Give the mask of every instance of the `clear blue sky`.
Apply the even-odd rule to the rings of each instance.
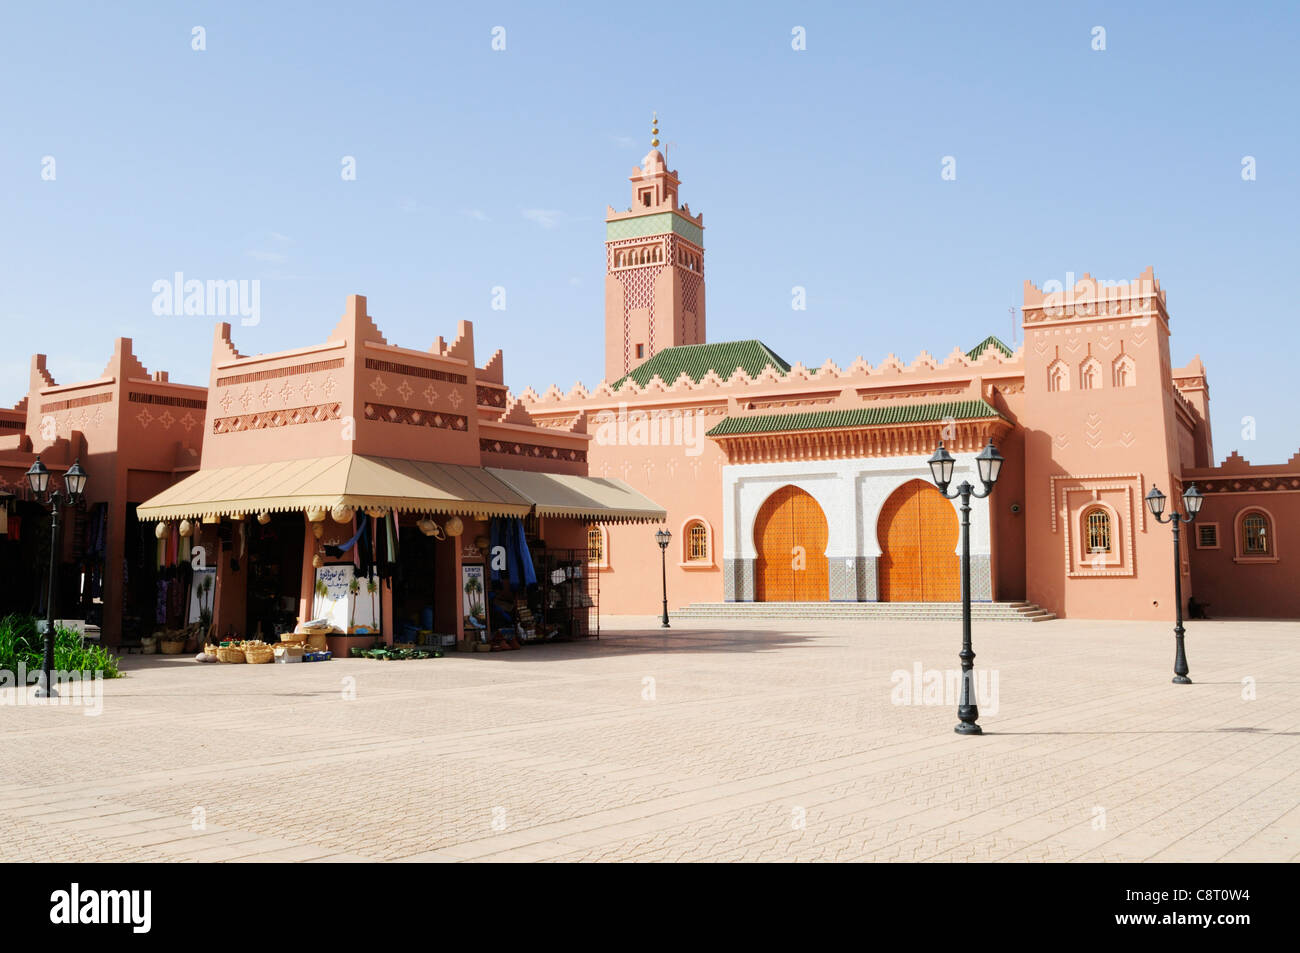
[[[261,279],[261,325],[234,330],[241,351],[270,351],[324,339],[351,293],[364,293],[390,342],[419,347],[473,319],[481,358],[504,346],[511,388],[598,383],[603,365],[603,210],[629,204],[627,176],[647,148],[650,111],[657,109],[684,200],[706,217],[709,338],[759,337],[790,361],[845,363],[969,347],[991,332],[1008,338],[1023,279],[1063,281],[1067,272],[1126,280],[1151,264],[1169,295],[1176,366],[1199,353],[1209,368],[1216,456],[1238,447],[1253,462],[1282,462],[1300,447],[1295,401],[1300,145],[1297,129],[1297,4],[1118,3],[930,4],[555,4],[296,3],[6,4],[0,16],[0,315],[6,334],[0,361],[0,401],[11,404],[25,392],[29,354],[44,351],[59,381],[98,375],[118,334],[133,337],[141,360],[182,380],[206,384],[213,320],[153,315],[151,284],[180,270],[189,278]],[[793,285],[807,288],[808,312],[790,310]],[[957,157],[957,181],[940,180],[942,156]],[[342,156],[356,156],[357,181],[341,180]],[[1258,180],[1241,180],[1244,155],[1257,157]],[[507,311],[490,309],[495,285],[507,288]],[[807,28],[807,50],[791,50],[793,26]],[[206,51],[191,50],[192,26],[206,28]],[[41,160],[55,156],[57,179],[41,181]],[[506,51],[490,49],[495,25],[506,27]],[[1256,418],[1256,440],[1241,440],[1242,417]],[[1090,48],[1096,25],[1106,28],[1106,51]]]

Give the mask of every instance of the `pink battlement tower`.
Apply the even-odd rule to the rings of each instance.
[[[632,206],[624,213],[607,208],[605,307],[606,335],[605,379],[613,383],[662,350],[673,346],[700,344],[706,342],[703,228],[703,215],[692,216],[688,205],[678,206],[678,173],[668,169],[660,151],[656,118],[650,150],[632,174]]]

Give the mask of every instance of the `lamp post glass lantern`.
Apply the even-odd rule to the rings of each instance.
[[[960,654],[962,672],[962,684],[958,712],[959,722],[954,729],[959,734],[981,734],[982,730],[977,721],[979,714],[974,689],[973,663],[975,656],[972,646],[971,633],[970,546],[969,540],[971,497],[984,498],[990,494],[999,476],[1004,459],[994,446],[991,438],[976,458],[978,475],[984,491],[979,493],[968,481],[963,480],[952,493],[948,492],[953,476],[955,460],[941,442],[928,462],[935,484],[946,499],[960,499],[961,527],[961,561],[962,647]]]
[[[1180,532],[1182,523],[1192,523],[1201,508],[1203,496],[1193,483],[1188,486],[1182,495],[1184,513],[1173,510],[1167,517],[1163,516],[1167,498],[1155,485],[1145,497],[1148,508],[1158,523],[1171,523],[1173,532],[1175,580],[1175,628],[1176,648],[1173,684],[1191,684],[1185,651],[1181,585],[1181,563]]]
[[[665,529],[659,529],[654,536],[661,550],[661,561],[663,596],[661,628],[670,628],[666,590],[666,552],[672,537],[671,532]]]
[[[82,469],[78,460],[66,471],[64,479],[65,492],[61,493],[50,485],[50,472],[38,456],[26,473],[29,488],[37,501],[50,505],[51,515],[50,553],[46,597],[46,627],[44,635],[44,658],[35,693],[37,697],[52,697],[56,694],[52,680],[55,634],[55,608],[58,546],[60,538],[60,510],[62,506],[74,507],[81,503],[89,475]]]

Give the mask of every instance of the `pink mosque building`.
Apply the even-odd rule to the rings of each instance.
[[[1115,288],[1086,275],[1066,289],[1023,285],[1024,344],[1014,352],[994,336],[939,357],[813,366],[789,362],[757,339],[710,342],[706,335],[704,218],[679,201],[680,179],[654,147],[632,173],[630,208],[606,213],[605,378],[597,387],[509,393],[500,350],[479,366],[470,323],[426,349],[392,346],[375,325],[361,296],[297,349],[270,355],[242,355],[224,323],[216,328],[209,382],[185,385],[145,366],[121,338],[102,374],[93,380],[59,384],[41,354],[33,357],[26,396],[0,414],[0,568],[12,582],[0,595],[3,611],[32,611],[48,557],[48,519],[27,494],[24,472],[38,456],[56,476],[78,459],[91,474],[86,507],[73,514],[59,542],[61,617],[100,616],[106,643],[127,642],[183,608],[171,604],[179,552],[198,544],[214,555],[213,615],[220,631],[251,632],[260,618],[314,616],[318,564],[369,522],[370,538],[387,531],[407,543],[371,614],[388,640],[416,618],[464,641],[469,623],[460,600],[465,573],[486,564],[495,523],[517,519],[532,548],[580,553],[604,613],[656,613],[660,607],[660,554],[651,524],[665,521],[674,538],[667,557],[669,605],[781,602],[943,603],[959,599],[958,512],[932,485],[926,461],[941,441],[957,458],[958,477],[974,478],[974,455],[991,439],[1007,460],[993,495],[972,502],[972,593],[975,600],[1041,606],[1039,617],[1170,619],[1175,585],[1170,529],[1151,520],[1142,499],[1153,483],[1175,501],[1193,481],[1206,497],[1200,516],[1182,535],[1181,590],[1218,617],[1300,618],[1300,452],[1281,465],[1252,464],[1234,452],[1215,466],[1207,375],[1199,358],[1174,368],[1166,294],[1151,269]],[[421,540],[433,520],[443,538]]]
[[[995,336],[937,359],[925,352],[907,364],[890,355],[879,363],[791,365],[759,340],[707,341],[703,217],[679,202],[680,179],[654,147],[631,174],[631,207],[606,213],[605,377],[597,387],[524,392],[519,400],[537,424],[563,429],[584,418],[591,429],[590,473],[622,479],[666,508],[674,538],[668,560],[670,604],[778,601],[941,602],[959,599],[958,514],[932,485],[926,461],[941,440],[975,483],[973,455],[991,438],[1007,460],[993,496],[972,502],[972,595],[977,600],[1031,603],[1058,617],[1168,619],[1174,610],[1171,530],[1152,521],[1142,500],[1153,483],[1175,500],[1193,480],[1206,497],[1199,519],[1182,536],[1182,589],[1215,616],[1300,617],[1293,552],[1300,522],[1300,452],[1283,465],[1253,466],[1235,453],[1215,467],[1206,370],[1198,357],[1184,367],[1172,366],[1167,295],[1151,269],[1115,288],[1085,275],[1071,287],[1048,291],[1024,282],[1023,345],[1014,352]],[[644,528],[599,526],[590,529],[592,557],[607,604],[625,612],[653,613],[660,606],[659,551]]]

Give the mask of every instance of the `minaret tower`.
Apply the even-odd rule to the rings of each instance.
[[[657,113],[652,129],[651,148],[632,175],[632,206],[623,213],[607,208],[606,265],[606,380],[613,383],[666,347],[705,343],[705,294],[703,268],[704,256],[702,215],[692,216],[688,205],[678,206],[678,173],[668,170],[659,148]]]

